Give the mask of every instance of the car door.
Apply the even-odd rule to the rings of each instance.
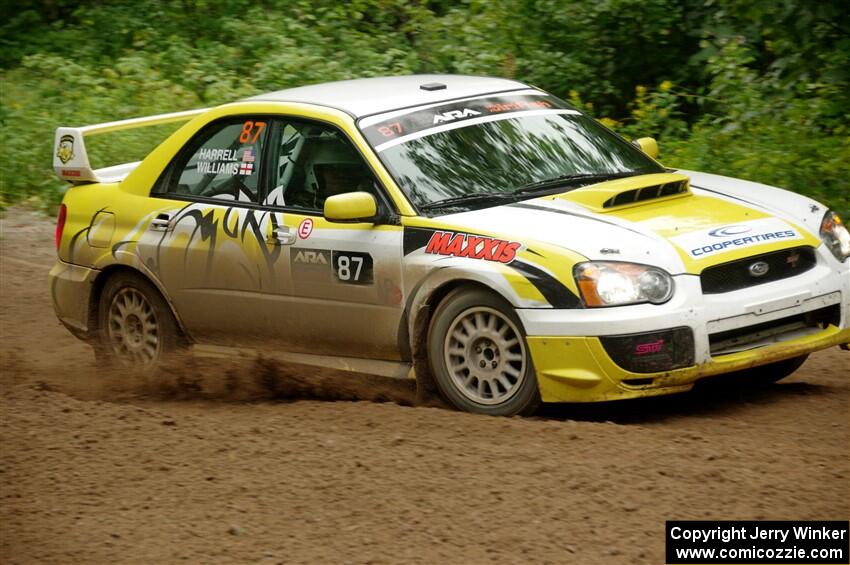
[[[150,215],[136,246],[139,258],[165,290],[184,326],[195,340],[205,343],[254,347],[258,338],[275,337],[276,345],[284,346],[285,334],[275,334],[281,312],[269,307],[271,297],[286,295],[289,291],[288,248],[273,237],[283,228],[282,214],[263,208],[259,201],[264,192],[263,154],[270,135],[271,121],[261,116],[238,116],[216,121],[201,129],[186,145],[169,165],[153,189],[150,201],[160,203]]]
[[[274,138],[269,152],[272,163],[268,193],[263,202],[268,211],[282,213],[285,226],[295,235],[286,260],[275,263],[277,277],[289,277],[287,316],[279,321],[278,331],[289,334],[288,340],[296,351],[393,360],[399,360],[399,336],[403,307],[401,260],[402,231],[399,225],[363,223],[332,223],[322,217],[324,200],[331,195],[355,191],[371,192],[376,198],[382,211],[390,211],[389,203],[367,163],[342,131],[328,124],[296,119],[280,119],[276,125]]]

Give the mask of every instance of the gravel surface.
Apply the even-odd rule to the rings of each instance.
[[[760,389],[708,387],[685,395],[595,406],[547,406],[534,418],[492,418],[459,413],[433,406],[418,406],[409,383],[359,380],[258,359],[181,360],[164,376],[98,375],[91,350],[59,326],[49,303],[46,275],[53,260],[53,222],[28,211],[12,208],[0,222],[0,392],[0,561],[7,563],[440,563],[522,562],[603,564],[663,562],[665,519],[848,519],[850,494],[850,354],[836,348],[813,355],[800,371],[780,384]]]

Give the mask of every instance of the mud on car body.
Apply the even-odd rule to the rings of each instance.
[[[234,348],[263,349],[300,362],[418,380],[463,410],[502,415],[528,413],[540,402],[582,402],[650,396],[686,390],[702,377],[730,373],[773,381],[789,375],[814,351],[850,342],[850,236],[838,216],[806,197],[752,182],[663,167],[657,160],[657,145],[649,138],[629,143],[554,96],[517,82],[490,78],[435,75],[358,80],[283,90],[214,108],[57,130],[54,163],[57,175],[73,184],[64,197],[57,227],[58,260],[50,275],[51,294],[59,319],[78,336],[91,342],[102,362],[153,367],[175,348],[227,352]],[[187,122],[142,161],[92,170],[85,147],[86,136],[177,121]]]

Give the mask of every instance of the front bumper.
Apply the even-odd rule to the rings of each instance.
[[[612,308],[575,310],[521,309],[517,311],[528,336],[527,340],[536,371],[542,400],[546,402],[589,402],[659,395],[689,390],[700,378],[737,371],[803,355],[833,346],[850,343],[850,266],[821,256],[818,266],[799,276],[723,294],[703,295],[698,276],[682,275],[676,277],[677,292],[671,301],[663,305],[645,304]],[[600,337],[667,331],[682,327],[692,332],[693,355],[686,367],[650,372],[632,372],[618,365],[605,348]],[[728,335],[802,318],[826,309],[836,313],[831,322],[799,331],[790,331],[740,346],[729,345]]]
[[[537,375],[541,398],[545,402],[590,402],[645,397],[687,391],[701,378],[737,371],[803,355],[833,346],[850,342],[850,330],[831,326],[820,332],[769,346],[714,357],[711,361],[690,367],[655,373],[637,373],[626,371],[613,362],[597,337],[531,337],[527,339]]]

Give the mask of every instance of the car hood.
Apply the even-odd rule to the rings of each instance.
[[[479,210],[447,215],[436,219],[447,230],[494,235],[523,244],[523,249],[533,251],[535,244],[554,246],[580,254],[590,260],[627,261],[658,266],[673,274],[686,273],[696,274],[708,266],[776,250],[803,245],[817,246],[821,241],[805,227],[804,221],[755,202],[743,200],[718,191],[692,188],[688,175],[665,173],[638,176],[587,186],[564,193]],[[775,189],[777,197],[788,193]]]

